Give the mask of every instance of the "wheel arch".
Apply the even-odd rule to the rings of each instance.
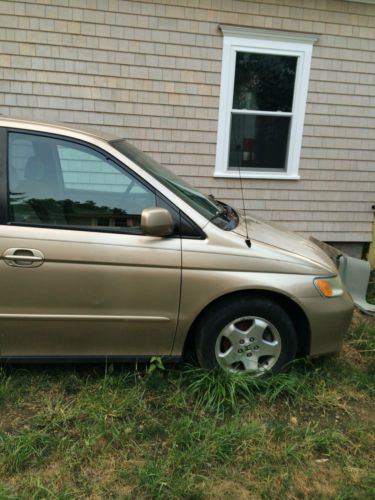
[[[262,297],[272,299],[285,309],[291,320],[296,330],[298,347],[297,350],[297,356],[303,356],[308,355],[310,351],[310,341],[311,333],[309,321],[305,313],[301,307],[289,297],[281,293],[260,289],[255,289],[251,290],[245,290],[234,292],[218,297],[203,308],[197,316],[190,327],[184,343],[183,352],[183,356],[193,348],[197,325],[203,316],[209,313],[210,309],[218,306],[221,302],[225,302],[228,298],[232,299],[236,297],[241,297],[258,298]]]

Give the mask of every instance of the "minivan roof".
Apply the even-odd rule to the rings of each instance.
[[[82,133],[89,136],[107,141],[118,139],[118,137],[114,135],[105,133],[83,126],[77,126],[65,123],[42,121],[24,118],[13,118],[0,115],[0,126],[22,128],[28,128],[32,129],[38,127],[42,127],[46,131],[51,133],[71,132]]]

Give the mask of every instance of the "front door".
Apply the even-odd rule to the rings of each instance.
[[[0,226],[0,342],[1,356],[134,356],[170,353],[177,322],[181,273],[181,241],[179,237],[158,238],[142,235],[140,228],[140,215],[143,209],[158,205],[158,195],[153,189],[124,167],[119,166],[96,148],[69,139],[14,131],[8,133],[8,179],[9,190],[7,223]]]

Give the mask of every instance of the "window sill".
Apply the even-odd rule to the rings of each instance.
[[[300,176],[299,175],[283,173],[279,173],[271,172],[273,173],[257,172],[245,172],[241,171],[241,175],[237,170],[232,172],[215,172],[214,175],[215,178],[230,178],[253,179],[276,180],[299,180]]]

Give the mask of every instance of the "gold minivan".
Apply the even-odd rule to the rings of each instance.
[[[277,372],[297,355],[315,355],[338,350],[351,319],[353,304],[350,296],[343,286],[334,263],[320,248],[298,235],[251,217],[245,218],[229,205],[203,194],[124,140],[54,124],[0,118],[1,150],[1,173],[0,222],[1,240],[0,359],[13,361],[50,360],[140,360],[158,356],[171,360],[181,358],[187,347],[194,347],[200,365],[207,368],[220,367],[230,371]]]

